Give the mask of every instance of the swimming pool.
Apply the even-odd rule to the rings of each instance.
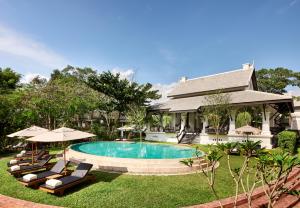
[[[162,144],[156,144],[141,142],[111,142],[101,141],[99,142],[92,142],[82,143],[76,144],[71,146],[71,149],[84,153],[89,154],[100,156],[119,158],[126,158],[147,159],[167,159],[188,158],[195,157],[196,150],[194,148]],[[200,151],[200,155],[202,154]]]
[[[194,173],[196,171],[201,167],[207,168],[207,164],[204,158],[198,159],[194,158],[196,152],[195,148],[178,145],[159,144],[144,142],[114,142],[101,141],[97,142],[88,142],[71,145],[68,149],[66,155],[67,159],[75,163],[85,162],[93,164],[93,169],[108,172],[113,172],[140,175],[173,175]],[[180,162],[185,158],[191,158],[194,160],[192,168]],[[199,155],[204,155],[201,151]]]

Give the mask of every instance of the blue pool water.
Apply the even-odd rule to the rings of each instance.
[[[160,144],[156,144],[140,142],[106,142],[103,141],[99,142],[92,142],[82,143],[76,144],[71,146],[72,149],[81,152],[101,156],[113,157],[124,158],[130,158],[151,159],[165,159],[186,158],[190,158],[195,156],[196,151],[194,148],[182,147],[171,145]]]

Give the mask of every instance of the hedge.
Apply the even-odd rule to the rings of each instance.
[[[287,151],[292,154],[294,154],[296,152],[297,134],[296,132],[290,131],[285,130],[285,131],[280,132],[278,135],[278,146],[282,149]]]

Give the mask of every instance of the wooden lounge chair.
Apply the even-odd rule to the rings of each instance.
[[[37,188],[39,184],[45,183],[44,182],[48,179],[56,179],[64,176],[66,176],[62,173],[65,167],[64,160],[59,160],[49,171],[45,171],[40,173],[34,174],[38,177],[35,179],[30,181],[26,181],[22,178],[19,178],[18,181],[25,186]],[[69,161],[67,161],[66,166],[69,164]]]
[[[14,165],[27,164],[25,163],[29,164],[32,163],[32,158],[27,157],[29,158],[27,159],[20,159],[16,161],[18,162],[14,164],[10,164],[10,162],[7,162],[7,166],[10,167]],[[34,161],[38,162],[37,163],[46,156],[46,151],[40,151],[38,155],[34,156]]]
[[[32,151],[28,151],[30,152],[26,152],[22,157],[18,157],[16,156],[13,158],[19,160],[30,159],[32,156]],[[36,153],[34,150],[33,155],[35,156],[41,153],[46,154],[50,153],[49,152],[44,150],[38,150]]]
[[[73,187],[86,181],[92,181],[94,178],[94,176],[88,174],[91,169],[93,165],[88,163],[80,163],[77,167],[75,171],[69,176],[66,176],[59,179],[62,183],[62,184],[54,188],[46,184],[46,183],[40,186],[39,189],[46,192],[54,194],[63,195],[65,190],[69,188]]]
[[[18,177],[27,173],[37,172],[42,170],[44,169],[48,170],[52,168],[54,164],[55,163],[49,163],[53,156],[51,155],[47,155],[44,159],[40,160],[40,162],[36,164],[32,165],[22,165],[19,170],[11,171],[12,166],[8,169],[7,170],[10,174],[16,176],[14,177]]]

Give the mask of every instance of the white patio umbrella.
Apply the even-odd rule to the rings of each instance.
[[[126,131],[124,132],[128,131],[131,131],[135,129],[135,127],[133,126],[125,126],[127,125],[117,128],[120,132],[121,130],[121,138],[123,138],[123,132]]]
[[[61,128],[50,131],[27,139],[28,141],[39,142],[61,142],[64,144],[64,142],[69,141],[82,139],[96,136],[96,135],[89,133],[73,129],[64,127],[61,127]],[[64,160],[65,166],[66,166],[66,149],[64,145]],[[65,171],[66,171],[66,167],[65,167]]]
[[[47,132],[50,130],[41,127],[35,126],[34,125],[30,127],[16,132],[11,134],[7,135],[7,137],[31,137],[36,136],[43,133]]]
[[[49,130],[38,126],[33,125],[33,126],[30,127],[13,133],[6,136],[9,137],[33,137],[44,133],[49,132]],[[32,143],[32,163],[34,162],[34,158],[33,154],[34,150],[33,145],[33,141]],[[37,146],[36,148],[36,153],[37,151]]]

